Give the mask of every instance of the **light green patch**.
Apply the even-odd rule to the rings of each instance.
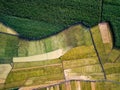
[[[14,63],[14,69],[20,68],[24,68],[33,67],[42,66],[54,64],[61,64],[61,63],[60,59],[55,59],[53,60],[48,60],[42,61],[30,62],[26,62]]]

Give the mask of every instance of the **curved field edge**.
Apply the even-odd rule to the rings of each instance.
[[[114,43],[115,47],[120,47],[120,43],[119,24],[120,24],[119,19],[119,14],[120,10],[118,9],[120,6],[119,0],[118,1],[104,0],[87,0],[87,2],[83,0],[73,0],[65,1],[57,0],[59,1],[52,0],[48,0],[46,1],[42,0],[36,1],[38,0],[32,1],[20,1],[18,0],[9,2],[5,0],[1,0],[0,3],[0,10],[1,14],[12,16],[14,16],[22,18],[26,18],[32,20],[36,20],[40,22],[42,21],[41,26],[42,24],[43,25],[42,23],[47,23],[45,22],[49,23],[45,25],[51,26],[48,24],[51,24],[53,28],[54,24],[56,26],[61,26],[54,30],[50,30],[54,32],[52,32],[48,31],[48,34],[44,34],[41,36],[37,35],[39,34],[34,32],[33,28],[31,28],[31,32],[35,34],[33,34],[33,37],[30,33],[30,35],[26,35],[29,30],[25,28],[25,25],[23,25],[23,27],[16,27],[18,22],[15,22],[17,23],[13,25],[9,24],[9,19],[4,21],[4,20],[2,21],[11,27],[17,28],[15,30],[21,33],[22,33],[21,36],[27,39],[32,39],[32,40],[41,38],[43,35],[43,37],[50,36],[49,34],[53,35],[54,34],[57,32],[58,32],[75,23],[79,22],[83,22],[88,26],[92,26],[100,22],[101,21],[107,21],[110,23],[114,36]],[[23,30],[17,29],[19,28],[25,29]],[[42,25],[41,27],[39,25],[39,28],[43,29],[42,28]],[[19,26],[22,26],[22,24],[20,23],[21,25]],[[14,22],[14,20],[11,21]],[[35,28],[34,28],[34,29],[38,30]],[[29,25],[31,25],[30,23]],[[53,29],[55,29],[54,27]],[[33,8],[34,7],[36,8]],[[7,23],[8,21],[8,24]]]
[[[76,50],[79,50],[76,46],[77,45],[79,46],[80,45],[81,48],[80,50],[82,50],[82,47],[84,49],[86,48],[86,50],[83,53],[85,53],[88,58],[88,56],[86,52],[89,51],[89,50],[93,52],[95,52],[90,49],[88,49],[93,44],[91,42],[90,43],[85,43],[88,39],[87,37],[84,42],[82,42],[82,44],[81,44],[81,42],[80,43],[72,43],[72,42],[69,42],[69,45],[73,45],[74,47],[76,47]],[[104,43],[103,40],[101,39],[101,37],[96,39],[100,39],[100,42],[103,44],[102,47],[99,48],[103,48],[104,47]],[[75,54],[76,55],[76,52],[74,52],[74,49],[70,49],[73,50],[73,53],[71,53],[71,51],[69,51],[70,52],[70,55],[68,54],[69,56],[71,56],[71,54],[73,54],[72,56]],[[93,74],[95,73],[92,73],[92,72],[88,72],[87,69],[86,70],[84,69],[86,72],[85,72],[87,74],[89,73],[94,76]],[[82,38],[85,36],[83,35],[83,31],[85,31],[85,33],[88,31],[83,29],[81,30],[82,31],[81,33],[82,33],[83,36]],[[38,79],[38,77],[30,79],[30,82],[31,80],[37,80]],[[75,37],[70,37],[70,39],[72,39],[74,41],[75,39],[74,39]],[[92,53],[93,55],[90,55],[90,57],[96,56],[94,55],[94,53]],[[71,57],[71,59],[78,59],[78,57],[75,58],[75,57],[72,58],[72,57]],[[95,28],[94,30],[99,30],[98,26],[97,28]],[[95,68],[95,72],[97,70],[97,67]],[[16,82],[16,84],[20,84],[20,83]],[[73,30],[73,28],[71,28],[71,31]],[[39,75],[39,71],[38,72],[36,72]],[[26,78],[26,76],[25,77],[24,76],[22,78]],[[11,85],[13,84],[14,85],[14,83],[11,83]],[[107,49],[111,49],[111,48],[107,48]],[[38,68],[42,68],[42,67],[38,67]],[[102,76],[101,72],[100,73],[101,76]],[[99,78],[95,76],[95,78]],[[57,77],[53,77],[53,78],[57,78]],[[26,82],[24,80],[22,82]],[[74,29],[77,29],[78,27],[77,28],[74,28]],[[74,69],[76,71],[77,69]],[[40,82],[37,82],[37,83],[40,83]],[[79,40],[79,38],[77,38]],[[112,45],[110,44],[110,46]],[[93,49],[93,47],[91,47]],[[101,53],[100,51],[99,53]],[[105,52],[106,54],[107,52]],[[103,55],[101,55],[102,57]],[[83,58],[85,58],[84,56]],[[68,60],[70,60],[69,58]],[[42,76],[41,78],[43,78]],[[15,79],[14,77],[13,79]],[[8,86],[10,85],[8,84]],[[99,32],[99,31],[96,31]],[[72,34],[73,35],[73,33]],[[82,46],[82,45],[84,45]],[[80,53],[80,54],[82,54]],[[93,64],[95,64],[93,63]],[[25,72],[23,71],[23,72]],[[32,77],[30,76],[30,77]],[[12,78],[11,79],[12,80]],[[28,80],[29,81],[29,79]],[[80,28],[80,27],[79,27]],[[71,33],[71,32],[70,33]],[[78,34],[78,33],[77,33]],[[68,34],[69,35],[69,34]],[[86,35],[86,34],[85,34]],[[88,34],[87,34],[88,35]],[[98,35],[98,34],[97,34]],[[101,36],[101,35],[100,35]],[[81,37],[80,37],[81,38]],[[90,37],[89,37],[90,38]],[[83,40],[83,39],[82,39]],[[110,43],[111,43],[111,42]],[[99,47],[99,46],[98,46]],[[67,54],[67,53],[66,53]],[[78,55],[79,56],[79,55]],[[63,58],[64,59],[64,58]],[[67,59],[66,59],[67,60]],[[114,60],[113,60],[114,61]],[[90,66],[91,67],[91,66]],[[36,69],[36,68],[35,68]],[[108,70],[109,71],[109,70]],[[118,72],[118,71],[117,71]],[[97,72],[98,73],[98,72]],[[58,76],[59,77],[59,76]],[[40,78],[39,78],[40,79]],[[49,78],[50,79],[50,78]],[[28,83],[27,84],[28,84]]]

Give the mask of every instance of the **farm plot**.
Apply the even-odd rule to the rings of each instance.
[[[118,60],[120,56],[120,50],[116,49],[112,49],[112,50],[108,58],[108,59],[110,62],[114,62],[118,61]]]
[[[20,82],[21,83],[23,83],[21,84],[25,86],[28,85],[36,85],[43,84],[52,83],[52,80],[62,80],[63,78],[63,73],[62,66],[60,65],[56,66],[52,65],[54,66],[43,67],[35,68],[30,67],[32,68],[28,70],[27,69],[21,70],[15,70],[13,69],[8,76],[6,80],[6,84],[5,84],[6,86],[5,87],[7,88],[15,86],[18,87],[16,86],[21,86]],[[27,82],[30,81],[29,83]],[[15,83],[18,82],[20,83]]]
[[[91,64],[87,65],[80,65],[82,66],[78,65],[80,66],[70,67],[66,69],[64,69],[65,77],[67,80],[75,79],[76,80],[80,80],[78,79],[85,80],[97,80],[104,79],[103,73],[101,69],[100,64]]]
[[[76,47],[71,49],[62,56],[61,58],[64,62],[64,60],[68,60],[81,59],[95,57],[96,55],[96,54],[93,46],[78,46],[80,47]]]
[[[94,26],[96,27],[91,28],[91,31],[94,42],[96,48],[102,61],[102,63],[106,62],[107,61],[106,57],[107,59],[106,55],[107,56],[104,45],[102,39],[101,34],[100,36],[100,31],[98,26]]]
[[[43,66],[43,67],[48,65],[55,64],[60,64],[61,62],[61,60],[59,59],[53,59],[55,60],[50,60],[38,61],[34,62],[36,61],[30,62],[15,62],[14,65],[14,69],[26,68],[31,67]]]
[[[104,67],[107,77],[108,80],[120,81],[120,63],[107,63],[103,65],[105,66]]]
[[[97,26],[99,26],[99,28],[102,39],[105,49],[105,50],[108,55],[111,51],[113,47],[113,42],[112,38],[113,40],[112,34],[110,30],[110,28],[108,24],[109,23],[101,23]]]
[[[94,58],[89,58],[79,59],[66,61],[63,61],[63,65],[64,69],[67,69],[72,68],[85,66],[89,65],[98,64],[99,62],[98,63],[97,57],[92,57]]]

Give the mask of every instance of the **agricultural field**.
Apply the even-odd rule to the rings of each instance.
[[[120,86],[117,86],[115,82],[113,82],[105,81],[107,82],[103,81],[96,81],[98,82],[90,81],[86,81],[74,80],[70,80],[72,81],[64,82],[63,82],[57,85],[48,86],[47,88],[39,88],[36,90],[119,90],[120,88]],[[66,86],[66,82],[68,86],[69,83],[69,87]]]
[[[58,59],[54,59],[56,60],[45,61],[37,62],[21,63],[14,63],[14,66],[12,70],[8,76],[7,80],[6,78],[5,88],[17,87],[26,86],[40,85],[49,84],[53,82],[58,82],[62,80],[64,80],[62,65],[60,60]],[[17,77],[19,78],[16,78]]]
[[[91,83],[92,80],[95,80],[97,84],[97,80],[105,80],[106,76],[107,80],[111,80],[119,82],[119,64],[120,49],[113,49],[112,37],[111,34],[110,29],[107,23],[102,23],[98,25],[93,27],[93,28],[89,29],[82,25],[76,25],[72,26],[65,30],[57,34],[44,39],[39,40],[35,41],[30,41],[18,38],[17,36],[10,36],[12,37],[16,37],[17,47],[17,55],[11,57],[11,60],[13,60],[11,72],[8,75],[4,85],[0,85],[5,89],[14,88],[18,88],[20,87],[24,89],[28,88],[31,89],[41,87],[45,87],[50,85],[54,86],[47,89],[61,88],[61,90],[71,89],[75,88],[79,88],[89,90],[91,90],[91,88],[96,88],[95,83]],[[80,83],[73,80],[86,80],[91,81],[88,83],[84,82]],[[70,80],[71,82],[64,84],[64,83],[57,86],[54,85],[65,81]],[[4,37],[8,37],[9,35],[1,33]],[[101,30],[104,29],[106,34],[104,36],[104,31]],[[3,45],[5,47],[0,49],[6,49],[7,48]],[[0,45],[6,44],[6,42],[5,42]],[[98,88],[102,85],[98,85],[97,88]],[[89,87],[85,87],[86,84]],[[10,61],[8,60],[6,56],[6,60]],[[100,63],[100,59],[101,61],[103,63]],[[6,45],[9,46],[9,43]],[[3,41],[1,37],[2,43]],[[60,53],[61,50],[61,55]],[[15,78],[18,77],[20,78]]]
[[[6,77],[4,80],[4,85],[3,82],[1,86],[5,89],[20,88],[20,86],[22,90],[39,88],[43,87],[47,87],[42,90],[55,90],[53,89],[57,90],[58,88],[62,90],[75,90],[72,88],[87,90],[94,90],[95,88],[99,88],[98,90],[100,90],[102,83],[98,84],[101,79],[101,82],[105,83],[105,85],[104,89],[105,89],[107,85],[114,85],[110,87],[113,88],[116,85],[112,83],[115,82],[119,83],[120,79],[120,74],[119,76],[120,70],[120,59],[120,50],[118,49],[114,49],[113,46],[112,36],[110,30],[109,25],[106,23],[99,23],[101,24],[95,26],[92,28],[88,28],[83,25],[77,24],[79,25],[74,25],[55,35],[39,40],[33,40],[31,41],[19,38],[19,37],[4,33],[0,33],[1,34],[0,38],[1,40],[0,45],[2,46],[0,55],[1,60],[1,64],[0,65],[3,64],[7,63],[11,64],[12,68],[9,69],[10,73],[6,73]],[[107,82],[107,80],[111,80],[113,81],[109,84]],[[5,30],[3,29],[1,30],[5,31],[7,29],[5,27]],[[119,90],[119,86],[117,89]],[[104,29],[105,33],[103,31]],[[58,86],[55,85],[58,84]],[[69,81],[71,82],[66,82]]]

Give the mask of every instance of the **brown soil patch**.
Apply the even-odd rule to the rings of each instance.
[[[5,82],[5,80],[4,79],[0,79],[0,84],[6,83]]]
[[[100,31],[103,42],[104,43],[111,43],[111,38],[108,24],[106,23],[100,23],[99,26]]]
[[[71,87],[70,82],[66,82],[66,90],[71,90]]]
[[[95,87],[95,82],[91,82],[91,90],[96,90]]]
[[[47,60],[54,59],[58,58],[63,55],[63,50],[61,49],[60,49],[46,53],[38,55],[31,56],[25,57],[15,57],[13,58],[13,62],[26,62],[39,61]]]
[[[81,88],[80,81],[75,81],[75,83],[77,90],[81,90]]]

